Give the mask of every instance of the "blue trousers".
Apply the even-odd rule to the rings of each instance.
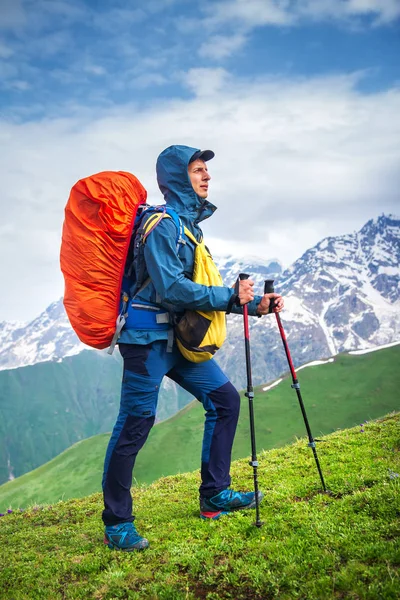
[[[106,453],[102,486],[104,498],[103,522],[107,525],[133,521],[131,489],[133,469],[138,452],[143,446],[154,423],[160,385],[164,376],[169,377],[202,402],[206,412],[201,461],[201,477],[200,496],[211,497],[230,486],[230,474],[231,452],[236,430],[240,407],[240,398],[237,391],[213,359],[197,364],[187,361],[174,345],[172,353],[167,351],[167,341],[157,341],[147,345],[127,344],[118,345],[124,361],[120,409],[118,417],[112,433]]]

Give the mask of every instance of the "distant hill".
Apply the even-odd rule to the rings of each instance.
[[[86,350],[80,354],[68,357],[59,362],[50,361],[15,369],[0,371],[0,484],[13,477],[17,477],[45,463],[76,442],[102,432],[110,431],[118,414],[122,371],[122,361],[117,351],[112,357],[104,353]],[[193,398],[188,393],[166,381],[160,393],[158,419],[166,418],[178,411]]]
[[[398,389],[400,385],[400,345],[360,355],[339,354],[332,362],[299,370],[299,378],[306,410],[314,437],[359,424],[400,409]],[[60,499],[80,497],[100,490],[103,461],[109,434],[102,434],[80,442],[43,466],[12,481],[0,486],[0,512],[11,507],[24,507],[31,503],[55,502]],[[149,483],[163,476],[195,470],[199,467],[204,418],[202,404],[194,401],[176,415],[154,427],[146,445],[138,457],[134,473],[136,484]],[[291,380],[286,376],[280,384],[266,391],[260,386],[255,389],[255,415],[257,446],[259,450],[283,446],[305,436],[306,432],[296,395],[290,386]],[[241,414],[233,452],[233,459],[250,455],[248,400],[242,395]],[[325,444],[319,444],[318,449],[322,466],[324,462]]]

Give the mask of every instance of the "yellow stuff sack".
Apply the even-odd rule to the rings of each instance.
[[[226,316],[224,311],[211,311],[207,312],[187,310],[175,328],[176,342],[181,353],[188,360],[195,363],[204,362],[212,358],[215,353],[224,343],[226,336]],[[208,286],[222,286],[223,284],[220,273],[203,241],[198,242],[185,226],[184,233],[195,245],[193,282]]]

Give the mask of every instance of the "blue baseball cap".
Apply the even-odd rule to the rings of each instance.
[[[214,151],[208,150],[202,150],[204,151],[198,150],[200,151],[195,152],[191,158],[189,162],[189,164],[195,160],[200,159],[204,161],[207,161],[212,159],[215,155]]]

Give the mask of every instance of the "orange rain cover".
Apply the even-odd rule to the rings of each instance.
[[[65,281],[64,305],[72,326],[81,341],[90,346],[100,349],[110,346],[115,330],[120,303],[120,293],[123,274],[137,207],[146,201],[147,192],[135,176],[127,172],[111,172],[102,172],[80,180],[72,188],[65,210],[60,257],[60,262]]]

